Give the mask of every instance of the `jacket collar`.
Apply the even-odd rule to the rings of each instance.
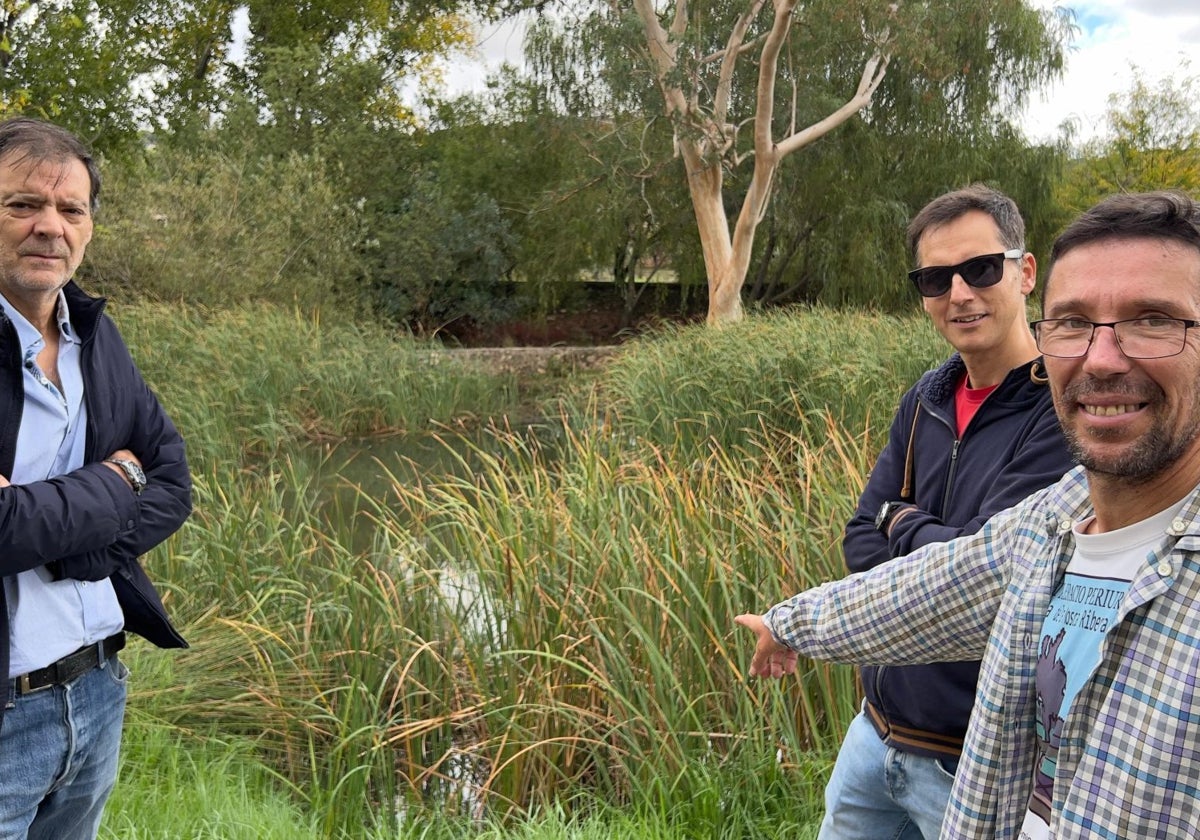
[[[955,352],[940,366],[921,379],[918,385],[918,392],[921,397],[933,404],[945,405],[953,399],[956,390],[966,372],[966,366],[959,353]],[[1000,384],[997,390],[998,394],[1016,394],[1022,385],[1031,383],[1041,386],[1045,385],[1044,374],[1034,377],[1034,365],[1041,367],[1041,356],[1011,370]]]
[[[106,299],[101,297],[94,297],[87,294],[72,280],[63,288],[71,315],[71,322],[81,341],[86,344],[92,339],[106,304]]]

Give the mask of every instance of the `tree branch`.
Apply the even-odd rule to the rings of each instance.
[[[744,54],[752,51],[765,41],[767,35],[764,33],[741,45],[738,50],[738,57]],[[728,52],[728,48],[723,48],[702,58],[698,63],[702,65],[712,63],[723,60]]]
[[[792,16],[797,0],[775,0],[775,16],[760,55],[754,127],[754,141],[755,157],[754,174],[738,222],[734,240],[742,236],[752,237],[754,226],[760,221],[768,203],[774,172],[783,153],[776,148],[772,135],[775,89],[779,57],[791,26]]]
[[[687,26],[688,0],[677,0],[675,14],[670,29],[670,33],[676,37],[680,37],[686,32]]]
[[[753,0],[752,5],[739,17],[732,30],[726,46],[722,60],[717,89],[714,97],[713,112],[713,120],[718,125],[726,124],[733,77],[737,60],[741,53],[747,29],[760,12],[767,0]],[[764,52],[768,48],[764,46]]]
[[[891,56],[879,49],[866,64],[855,95],[840,108],[822,120],[790,136],[778,144],[778,155],[782,157],[818,139],[843,123],[869,105],[874,93],[884,78]]]
[[[659,21],[653,5],[653,0],[633,0],[633,5],[643,24],[647,45],[668,113],[683,115],[687,113],[687,101],[682,91],[677,84],[668,84],[666,80],[678,65],[677,47]],[[686,9],[686,2],[681,2],[677,8],[676,21],[672,25],[673,29],[680,19],[678,12],[681,7]]]

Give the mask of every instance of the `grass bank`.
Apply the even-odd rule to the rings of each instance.
[[[872,338],[845,339],[832,312],[799,312],[721,331],[677,330],[629,345],[590,387],[573,389],[549,415],[563,418],[536,436],[499,427],[452,451],[473,465],[449,475],[394,480],[389,503],[363,492],[336,506],[316,504],[319,491],[294,448],[309,435],[367,434],[504,413],[509,385],[477,370],[420,367],[421,348],[356,328],[323,325],[265,307],[242,315],[177,313],[134,307],[118,313],[138,359],[196,452],[196,513],[183,530],[145,560],[193,647],[170,655],[136,645],[129,655],[135,674],[122,784],[104,823],[111,837],[332,837],[748,837],[815,832],[821,789],[833,748],[854,711],[853,674],[845,668],[807,663],[794,681],[747,682],[748,638],[735,632],[731,616],[841,573],[840,532],[882,439],[858,418],[883,418],[923,359],[936,359],[936,340],[922,344],[920,322],[847,314],[844,329]],[[151,803],[160,792],[175,802],[156,823]],[[269,826],[251,820],[255,802]],[[170,780],[149,783],[151,767]]]

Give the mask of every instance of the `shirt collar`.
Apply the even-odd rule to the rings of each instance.
[[[36,346],[40,347],[42,343],[42,337],[40,331],[29,322],[4,296],[0,294],[0,306],[9,319],[14,324],[23,353]],[[65,294],[61,289],[58,293],[57,308],[57,319],[61,336],[68,341],[78,344],[80,341],[70,322],[70,314]]]
[[[1076,466],[1064,476],[1062,480],[1048,489],[1047,508],[1048,527],[1052,530],[1069,530],[1075,522],[1092,515],[1094,511],[1090,499],[1085,469],[1081,466]],[[1200,535],[1200,485],[1184,496],[1179,514],[1172,521],[1167,533],[1176,536],[1185,534]]]

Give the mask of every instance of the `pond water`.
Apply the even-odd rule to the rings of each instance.
[[[332,445],[313,446],[302,451],[301,456],[307,463],[317,488],[331,494],[347,492],[355,486],[373,497],[386,496],[390,491],[393,478],[401,482],[423,478],[427,480],[442,476],[449,477],[462,475],[464,471],[462,459],[469,459],[473,447],[479,445],[477,437],[454,435],[436,436],[429,434],[396,435],[360,440],[348,440]]]
[[[478,444],[477,436],[418,434],[347,440],[331,444],[323,443],[302,447],[292,453],[293,469],[302,480],[295,483],[304,493],[306,506],[329,526],[330,531],[344,533],[349,525],[353,530],[352,550],[361,551],[371,548],[375,534],[369,517],[352,515],[369,507],[368,498],[383,508],[399,512],[395,487],[467,475]]]
[[[309,506],[335,530],[341,530],[347,523],[348,512],[365,509],[364,496],[382,507],[399,512],[395,488],[471,476],[484,458],[500,454],[505,445],[495,434],[485,429],[470,431],[398,435],[307,446],[295,453],[298,471],[306,478],[305,492]],[[516,433],[534,436],[539,444],[553,446],[563,433],[549,424],[539,423],[521,427]],[[369,517],[358,517],[354,526],[353,550],[366,550],[371,547],[375,534]]]

